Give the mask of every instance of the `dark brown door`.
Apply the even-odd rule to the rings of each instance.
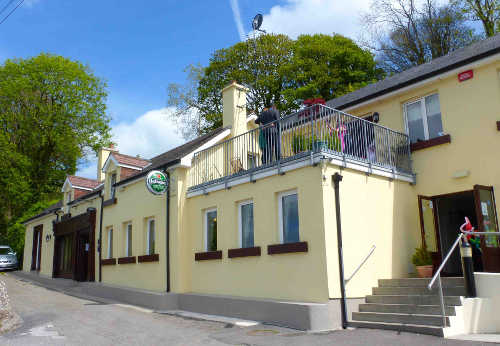
[[[474,195],[479,231],[484,232],[498,232],[498,224],[493,187],[488,186],[474,185]],[[500,237],[496,235],[486,236],[481,237],[481,245],[484,271],[489,272],[500,272]]]
[[[439,265],[441,261],[440,241],[439,237],[435,198],[419,195],[418,198],[422,242],[427,248],[427,250],[432,254],[434,268],[436,269]]]
[[[78,281],[89,281],[88,262],[88,256],[90,248],[89,239],[89,234],[81,234],[78,236],[77,247],[76,264],[75,279]]]

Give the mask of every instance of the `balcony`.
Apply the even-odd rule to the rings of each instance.
[[[395,178],[402,178],[410,182],[414,182],[411,165],[410,144],[408,135],[322,105],[314,105],[287,116],[267,125],[247,132],[195,153],[190,174],[188,193],[199,190],[206,191],[214,185],[224,184],[227,189],[237,181],[250,181],[273,174],[280,174],[289,169],[297,168],[299,163],[314,164],[327,160],[340,166]]]

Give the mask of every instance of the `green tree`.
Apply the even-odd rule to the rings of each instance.
[[[420,6],[413,0],[372,0],[371,11],[363,16],[363,20],[368,37],[363,40],[364,45],[376,52],[377,61],[382,68],[389,73],[397,73],[418,65],[428,62],[438,57],[443,56],[457,49],[470,44],[478,38],[459,10],[450,4],[440,5],[436,4],[435,0],[427,0]]]
[[[0,202],[0,240],[11,220],[16,219],[31,205],[36,202],[51,199],[57,196],[67,174],[75,174],[77,162],[91,151],[96,151],[100,146],[109,144],[110,137],[109,118],[106,114],[105,102],[107,95],[104,82],[93,74],[88,67],[60,56],[42,54],[33,58],[8,60],[0,67],[0,144],[2,148],[0,155],[0,194],[2,198]]]
[[[500,0],[455,0],[451,3],[461,9],[468,19],[481,22],[483,26],[484,32],[487,37],[491,37],[500,31]]]
[[[214,52],[207,67],[193,66],[188,67],[188,82],[184,87],[172,83],[168,88],[168,104],[177,108],[174,117],[178,122],[186,138],[205,133],[222,125],[222,99],[221,90],[234,80],[249,88],[247,99],[247,110],[251,113],[259,113],[266,105],[275,104],[282,114],[289,113],[301,107],[301,99],[312,97],[332,98],[356,89],[381,77],[381,71],[376,69],[372,55],[367,51],[360,48],[351,40],[339,35],[302,35],[295,41],[285,35],[265,34]]]

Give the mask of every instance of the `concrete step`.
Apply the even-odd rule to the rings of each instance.
[[[415,325],[436,326],[438,327],[443,325],[443,319],[441,316],[431,315],[416,315],[412,314],[390,313],[366,312],[352,312],[352,319],[355,321],[390,323],[411,324]],[[446,317],[447,325],[449,325],[448,317]]]
[[[372,288],[373,295],[438,295],[439,293],[437,287],[430,290],[426,287],[391,287],[376,287]],[[443,287],[443,294],[446,296],[463,296],[466,294],[465,287],[461,286],[454,287]]]
[[[429,283],[431,279],[429,278],[404,278],[400,279],[378,279],[378,287],[426,287]],[[463,277],[446,277],[442,279],[442,283],[443,287],[463,286],[465,285]],[[434,284],[437,285],[437,283]]]
[[[359,312],[368,312],[391,313],[421,314],[424,315],[441,315],[441,307],[438,305],[422,305],[400,304],[359,304]],[[445,306],[445,314],[448,316],[455,316],[456,312],[454,306]]]
[[[365,298],[366,303],[385,304],[401,304],[424,305],[440,305],[439,295],[370,295]],[[452,306],[461,306],[461,301],[459,296],[444,296],[445,305]]]
[[[422,334],[432,335],[436,336],[443,337],[443,331],[441,327],[432,326],[414,325],[409,324],[389,323],[372,322],[362,321],[364,322],[357,321],[349,322],[349,326],[357,328],[368,328],[375,329],[394,330],[400,332],[408,332]]]

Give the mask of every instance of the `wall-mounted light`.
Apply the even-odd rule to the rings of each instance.
[[[372,115],[372,118],[374,123],[378,123],[380,119],[380,116],[378,112],[374,112]]]

